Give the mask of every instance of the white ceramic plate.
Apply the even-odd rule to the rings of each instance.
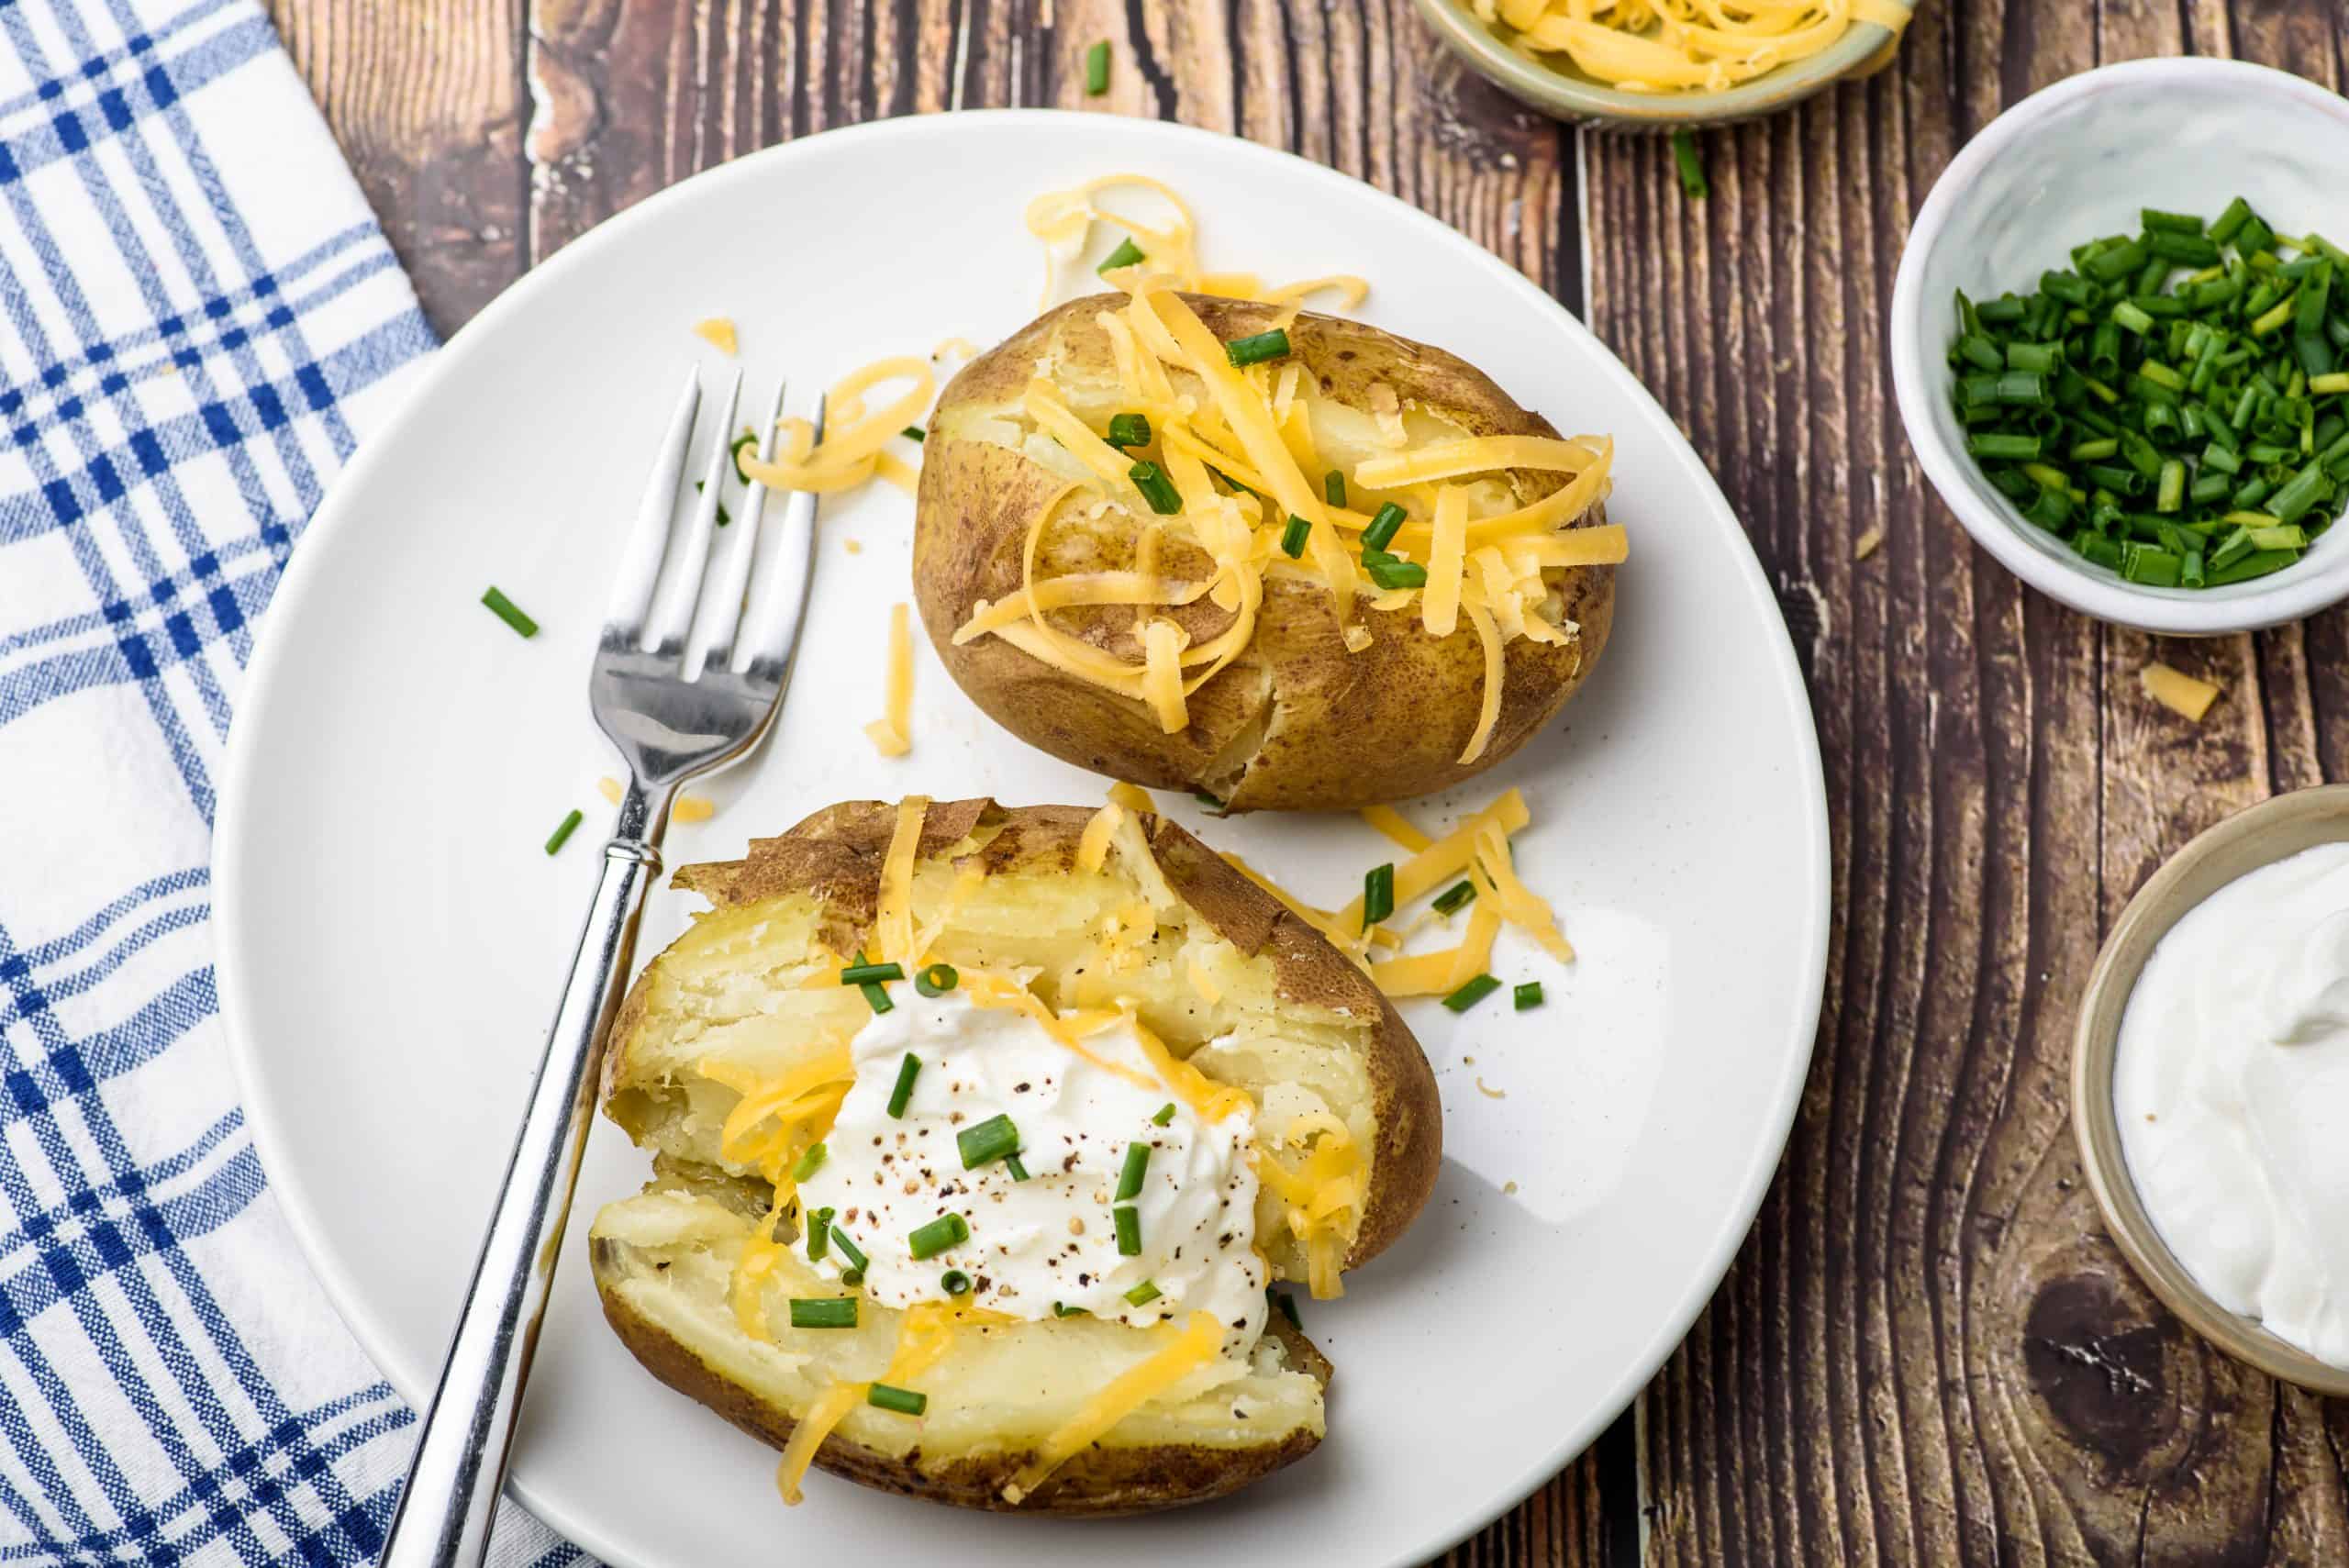
[[[1030,195],[1104,171],[1145,169],[1196,199],[1208,263],[1292,278],[1351,269],[1373,278],[1368,318],[1462,352],[1566,431],[1612,431],[1620,473],[1611,511],[1634,539],[1606,660],[1561,723],[1485,781],[1411,807],[1431,829],[1514,783],[1534,806],[1520,862],[1581,952],[1570,971],[1505,941],[1496,972],[1545,982],[1549,1005],[1519,1016],[1501,995],[1464,1017],[1408,1004],[1446,1101],[1446,1162],[1434,1199],[1408,1236],[1305,1320],[1338,1365],[1329,1440],[1311,1459],[1211,1509],[1088,1527],[930,1508],[818,1476],[796,1511],[775,1501],[772,1453],[644,1374],[601,1323],[583,1254],[587,1216],[644,1180],[646,1159],[598,1125],[518,1443],[513,1486],[555,1529],[621,1565],[870,1559],[1049,1565],[1156,1561],[1217,1529],[1232,1554],[1290,1564],[1417,1562],[1497,1515],[1589,1443],[1668,1353],[1720,1280],[1769,1182],[1804,1076],[1820,1006],[1829,907],[1827,830],[1816,736],[1782,622],[1738,522],[1673,423],[1588,332],[1524,278],[1439,223],[1344,176],[1234,139],[1130,119],[1020,112],[895,120],[789,144],[685,183],[604,226],[518,284],[446,349],[410,406],[361,453],[313,522],[273,607],[242,696],[217,840],[220,984],[252,1128],[280,1200],[354,1334],[408,1396],[429,1389],[548,1023],[609,818],[594,782],[613,769],[583,700],[596,618],[657,430],[703,315],[734,316],[754,385],[788,370],[807,391],[881,352],[924,352],[951,333],[989,342],[1032,313],[1042,265],[1019,220]],[[921,648],[912,756],[880,760],[860,731],[877,712],[885,606],[906,598],[911,503],[880,485],[827,511],[798,677],[767,750],[712,786],[717,817],[671,833],[671,862],[723,857],[836,798],[988,793],[1011,802],[1099,801],[1106,786],[995,729]],[[1352,817],[1207,822],[1181,799],[1175,815],[1319,902],[1338,904],[1391,849]],[[493,582],[545,625],[524,643],[475,603]],[[688,901],[663,889],[647,909],[641,956],[682,929]],[[540,842],[573,806],[590,824],[551,861]]]

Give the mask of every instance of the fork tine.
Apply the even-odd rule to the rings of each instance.
[[[737,368],[714,426],[713,439],[698,495],[672,546],[641,646],[664,660],[684,651],[703,579],[725,475],[731,464],[730,433],[740,394],[742,374]]]
[[[754,584],[733,649],[730,667],[739,673],[757,664],[774,664],[779,676],[796,644],[807,601],[813,565],[813,528],[818,499],[814,492],[793,492],[785,502],[778,527],[760,540]],[[826,401],[820,397],[812,419],[814,438],[820,440],[825,428]]]
[[[704,668],[728,669],[740,623],[768,492],[763,483],[752,481],[732,523],[716,547],[716,556],[697,606],[694,628],[687,648],[685,679],[696,680]],[[773,459],[776,428],[784,411],[785,384],[780,381],[757,449],[762,459]]]
[[[651,601],[669,536],[675,493],[683,470],[700,399],[698,371],[690,369],[646,484],[607,603],[605,635],[634,643]]]

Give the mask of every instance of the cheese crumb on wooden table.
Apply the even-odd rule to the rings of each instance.
[[[2147,695],[2190,721],[2199,722],[2221,694],[2221,687],[2191,676],[2158,662],[2151,662],[2141,671],[2141,682]]]

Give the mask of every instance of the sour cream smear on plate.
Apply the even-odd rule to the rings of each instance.
[[[2114,1075],[2115,1107],[2130,1175],[2164,1243],[2213,1300],[2329,1364],[2349,1368],[2349,842],[2319,845],[2236,878],[2190,910],[2159,940],[2132,989],[2119,1034]]]

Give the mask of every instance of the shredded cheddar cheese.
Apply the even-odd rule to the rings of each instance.
[[[1102,867],[1112,838],[1124,816],[1124,808],[1114,801],[1101,807],[1088,822],[1081,835],[1075,856],[1077,867],[1086,873],[1097,873]]]
[[[1195,1311],[1182,1329],[1164,1323],[1152,1331],[1161,1344],[1149,1357],[1113,1379],[1041,1441],[1030,1460],[1001,1490],[1005,1500],[1016,1506],[1029,1496],[1063,1462],[1107,1434],[1119,1421],[1153,1397],[1164,1395],[1182,1378],[1216,1360],[1221,1351],[1222,1329],[1211,1314]]]
[[[1431,840],[1391,806],[1382,805],[1363,808],[1359,814],[1364,821],[1405,850],[1415,853],[1430,847]]]
[[[874,939],[877,951],[871,955],[874,962],[907,962],[913,953],[912,870],[930,799],[924,795],[907,795],[899,803],[892,839],[884,858],[876,907]]]
[[[693,328],[694,333],[723,353],[732,357],[738,353],[739,346],[738,335],[735,324],[729,317],[713,317],[696,322]]]
[[[807,420],[788,417],[777,426],[783,439],[772,460],[763,460],[747,449],[735,459],[744,475],[774,490],[831,494],[855,488],[883,472],[885,457],[901,484],[910,471],[885,449],[886,442],[923,417],[936,390],[936,377],[930,360],[915,356],[893,356],[866,364],[835,384],[828,393],[826,435],[818,442]],[[905,389],[878,407],[868,406],[865,394],[877,385],[900,382]]]
[[[1522,53],[1564,55],[1579,72],[1604,83],[1639,93],[1717,92],[1822,51],[1839,41],[1854,23],[1870,23],[1887,30],[1887,50],[1896,44],[1909,18],[1909,9],[1893,0],[1473,0],[1475,11],[1487,25],[1498,21],[1515,32],[1508,41]]]
[[[910,749],[910,715],[913,673],[913,653],[907,606],[901,602],[892,606],[889,629],[885,717],[865,726],[865,733],[884,757],[904,756]]]
[[[1112,784],[1108,793],[1108,800],[1130,811],[1146,815],[1155,815],[1156,807],[1150,795],[1140,787],[1130,783],[1121,781]]]

